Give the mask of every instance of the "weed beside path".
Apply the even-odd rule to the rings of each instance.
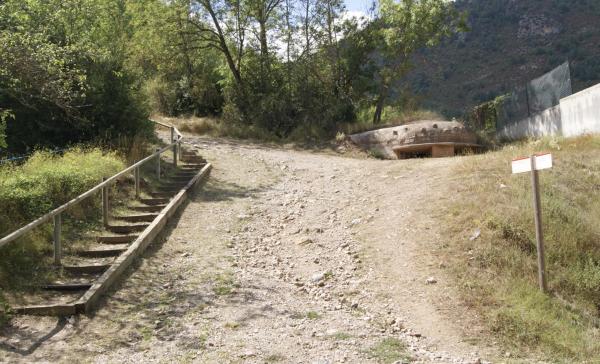
[[[479,310],[489,324],[489,328],[503,339],[512,356],[533,352],[551,361],[571,361],[594,362],[600,360],[600,186],[600,137],[589,136],[576,139],[548,139],[511,145],[497,151],[465,159],[454,169],[452,183],[456,185],[453,201],[445,211],[447,234],[452,237],[445,252],[460,282],[466,302]],[[510,164],[511,158],[549,150],[553,154],[554,168],[540,172],[543,229],[545,237],[547,273],[550,294],[540,294],[537,283],[537,265],[530,176],[526,174],[511,175]],[[478,228],[482,236],[472,240],[468,239]]]
[[[123,160],[114,152],[106,152],[96,148],[72,148],[60,156],[42,151],[34,153],[23,165],[4,165],[0,169],[0,236],[4,236],[77,196],[101,182],[102,178],[113,175],[125,167]],[[51,243],[52,229],[51,224],[46,224],[19,239],[0,249],[0,305],[0,323],[6,319],[8,306],[4,305],[3,292],[21,291],[30,289],[38,283],[48,279],[49,270],[44,269],[51,264]],[[90,198],[68,211],[68,218],[64,219],[63,234],[74,239],[77,231],[88,228],[98,222],[100,198]]]

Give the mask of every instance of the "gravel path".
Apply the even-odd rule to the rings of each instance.
[[[485,362],[496,355],[496,349],[486,343],[476,316],[462,307],[444,270],[443,258],[436,253],[443,242],[436,205],[450,198],[457,181],[448,181],[447,170],[461,158],[395,161],[382,161],[346,158],[330,154],[276,148],[198,137],[189,137],[215,167],[209,181],[164,234],[127,275],[94,315],[66,319],[17,317],[5,332],[0,349],[0,359],[6,362],[114,362],[137,363],[158,362],[239,363],[332,363],[409,362],[468,363]]]

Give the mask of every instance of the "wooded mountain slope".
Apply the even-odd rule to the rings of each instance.
[[[467,108],[488,100],[543,74],[567,60],[571,61],[571,74],[574,93],[600,81],[600,0],[457,0],[456,7],[468,13],[469,32],[457,35],[435,48],[422,51],[419,55],[414,69],[408,76],[411,87],[426,106],[442,112],[448,116],[459,116]]]

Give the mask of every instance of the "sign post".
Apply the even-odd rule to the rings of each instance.
[[[512,162],[512,170],[513,174],[527,172],[531,172],[535,224],[536,238],[537,243],[538,277],[540,289],[544,292],[548,291],[545,269],[545,258],[543,234],[542,224],[541,207],[539,187],[539,180],[538,171],[544,169],[552,168],[552,157],[550,153],[540,154],[514,159]]]

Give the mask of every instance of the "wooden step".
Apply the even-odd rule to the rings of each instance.
[[[157,204],[159,205],[139,206],[128,206],[128,208],[135,211],[144,212],[159,212],[167,206],[164,204]]]
[[[137,214],[135,215],[117,216],[113,217],[117,220],[125,221],[130,222],[151,222],[159,215],[157,214]]]
[[[187,182],[192,179],[190,178],[192,177],[182,176],[184,177],[173,176],[168,178],[170,179],[169,180],[173,182]]]
[[[183,186],[179,187],[160,186],[158,187],[157,188],[158,192],[171,193],[171,195],[173,195],[180,191]]]
[[[69,283],[55,283],[49,284],[42,286],[42,289],[48,290],[61,291],[74,291],[87,290],[93,285],[88,282],[71,282]]]
[[[199,163],[195,162],[191,163],[187,163],[179,165],[179,168],[182,169],[200,169],[206,165],[206,163],[207,162],[203,161]]]
[[[190,171],[192,172],[178,172],[174,174],[173,175],[173,176],[178,177],[188,177],[190,178],[196,175],[198,173],[194,171]]]
[[[191,164],[200,164],[204,163],[204,160],[202,158],[198,157],[191,157],[185,158],[186,157],[182,158],[182,160],[184,163]]]
[[[124,248],[111,248],[109,249],[96,249],[82,250],[77,252],[76,254],[83,257],[99,258],[104,257],[118,256],[128,249]]]
[[[114,236],[100,236],[96,237],[96,241],[99,243],[108,244],[119,244],[130,243],[134,241],[138,236],[139,235],[116,235]]]
[[[188,174],[196,173],[202,168],[194,167],[186,167],[185,165],[173,172],[177,173],[181,173]]]
[[[169,198],[173,197],[174,194],[170,192],[156,192],[153,191],[148,193],[155,198]]]
[[[76,314],[77,312],[75,304],[69,303],[61,303],[57,304],[47,304],[26,306],[16,307],[12,307],[11,310],[13,313],[25,315],[55,316],[71,316]]]
[[[174,182],[167,182],[165,181],[164,183],[163,181],[159,187],[173,188],[180,189],[184,187],[188,183],[184,181]]]
[[[80,265],[63,265],[63,268],[67,271],[71,273],[82,274],[87,274],[102,273],[112,266],[109,264],[82,264]]]
[[[141,197],[140,202],[147,205],[157,205],[166,204],[170,201],[169,200],[168,198],[142,198]]]
[[[134,224],[130,225],[110,225],[106,227],[106,229],[114,233],[123,234],[128,234],[134,232],[140,232],[146,229],[149,225],[147,224]]]

